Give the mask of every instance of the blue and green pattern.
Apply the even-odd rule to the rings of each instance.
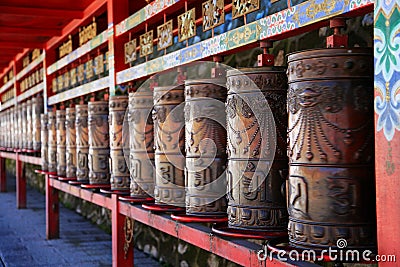
[[[400,0],[377,0],[375,4],[374,21],[375,21],[374,32],[374,47],[375,81],[374,85],[376,94],[375,101],[375,111],[378,115],[378,119],[376,123],[376,129],[378,132],[383,130],[384,135],[387,140],[391,141],[395,135],[396,131],[400,131]]]

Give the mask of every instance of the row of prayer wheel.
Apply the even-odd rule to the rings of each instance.
[[[130,190],[131,197],[144,198],[153,195],[157,204],[186,206],[186,214],[196,216],[228,216],[228,228],[246,231],[288,231],[290,245],[300,248],[325,249],[330,246],[335,248],[337,239],[347,239],[347,248],[356,249],[375,248],[375,204],[374,183],[372,53],[367,48],[310,50],[289,55],[287,69],[280,67],[259,67],[227,71],[226,79],[202,79],[185,81],[185,85],[148,88],[125,96],[110,97],[109,101],[99,101],[42,115],[42,147],[43,169],[90,184],[111,184],[111,190]],[[122,135],[124,119],[129,127],[129,137],[126,141]],[[128,166],[124,157],[124,141],[129,143]]]
[[[33,98],[8,109],[0,113],[0,146],[4,148],[15,149],[24,149],[28,151],[40,151],[41,145],[40,115],[43,111],[43,97],[33,97]]]

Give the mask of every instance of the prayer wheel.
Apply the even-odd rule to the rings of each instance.
[[[331,48],[305,51],[291,54],[288,58],[288,73],[289,87],[288,96],[289,130],[288,154],[290,161],[290,167],[288,185],[289,241],[292,246],[309,249],[326,249],[336,246],[338,239],[345,239],[347,243],[346,249],[374,249],[375,243],[374,141],[373,98],[373,50],[361,48]]]
[[[262,231],[285,231],[288,217],[285,202],[285,186],[288,161],[286,154],[286,141],[287,119],[286,105],[287,81],[285,69],[277,67],[258,67],[236,70],[227,71],[227,79],[228,95],[226,108],[227,116],[228,152],[228,169],[227,173],[228,185],[228,226],[239,230]]]
[[[11,120],[12,124],[7,128],[10,133],[10,131],[12,132],[11,139],[11,146],[12,148],[16,148],[17,147],[18,135],[17,137],[18,129],[17,131],[18,125],[18,120],[17,107],[13,107],[11,110]]]
[[[151,90],[144,90],[131,93],[129,95],[129,108],[128,113],[130,153],[129,158],[131,182],[130,187],[131,197],[145,198],[154,192],[154,126],[151,115],[153,104],[153,94]]]
[[[77,163],[77,167],[76,176],[78,181],[85,183],[89,182],[89,178],[88,155],[89,151],[88,134],[88,105],[76,105],[76,119],[75,123],[76,133],[76,145]]]
[[[16,113],[17,111],[17,126],[18,124],[16,131],[17,139],[16,144],[16,148],[17,148],[21,149],[23,145],[23,133],[22,110],[22,105],[23,104],[17,106],[17,108]]]
[[[75,108],[66,108],[66,119],[65,123],[66,133],[66,177],[69,178],[76,178],[77,166],[76,139],[76,130],[75,126],[76,116],[76,112]]]
[[[110,158],[111,162],[110,166],[111,170],[111,176],[110,180],[111,186],[111,190],[125,190],[129,191],[130,187],[130,177],[129,170],[126,163],[123,150],[122,135],[122,131],[125,114],[126,110],[128,106],[128,95],[124,96],[111,96],[109,99],[109,116],[110,138]]]
[[[48,171],[51,173],[57,173],[57,146],[56,117],[56,112],[52,111],[51,111],[47,113],[48,117],[48,160]]]
[[[0,140],[2,148],[3,147],[11,147],[9,146],[8,137],[7,128],[9,124],[8,123],[9,111],[4,111],[2,112],[1,113],[1,140]]]
[[[9,114],[9,110],[2,112],[1,113],[1,140],[0,140],[2,148],[3,147],[10,147],[9,144],[10,143],[8,140],[8,135],[7,131],[9,123],[8,122]]]
[[[40,151],[41,147],[41,114],[43,111],[43,98],[41,97],[34,97],[36,98],[32,98],[32,104],[33,108],[32,115],[32,123],[33,127],[32,130],[33,146],[33,150],[38,151]]]
[[[65,125],[66,119],[66,111],[64,110],[57,110],[56,113],[56,128],[57,158],[57,176],[64,177],[66,177],[66,129]]]
[[[40,115],[41,127],[41,164],[43,172],[48,170],[48,124],[48,118],[47,114],[42,114]]]
[[[185,132],[186,140],[185,144],[186,158],[186,212],[188,215],[205,216],[226,216],[227,203],[225,194],[226,192],[226,172],[225,174],[227,159],[226,151],[227,137],[225,128],[226,122],[226,116],[224,112],[227,93],[225,87],[226,79],[200,79],[198,80],[190,80],[185,82]]]
[[[8,125],[7,124],[7,113],[8,112],[4,111],[0,113],[0,146],[3,147],[9,147],[6,144],[6,130]]]
[[[26,149],[31,150],[33,149],[33,137],[32,132],[33,134],[33,127],[32,114],[33,110],[32,105],[32,100],[28,100],[26,103]]]
[[[185,207],[185,181],[184,176],[185,160],[184,151],[185,141],[183,104],[184,100],[184,86],[166,86],[164,87],[154,87],[154,108],[153,112],[155,148],[155,166],[156,172],[154,196],[156,204],[164,204],[173,205]]]
[[[108,105],[108,101],[96,101],[94,102],[89,102],[88,107],[88,132],[89,152],[88,156],[89,176],[89,181],[91,185],[110,185],[110,180],[109,155],[110,155],[109,136],[109,129],[108,118],[109,112]]]
[[[1,113],[1,127],[2,125],[1,134],[2,137],[1,142],[1,146],[4,147],[10,147],[11,141],[9,140],[9,136],[10,136],[8,132],[9,120],[10,114],[10,110],[8,110]]]
[[[28,136],[27,133],[28,129],[27,122],[27,102],[25,102],[21,104],[21,125],[22,123],[21,139],[20,148],[22,149],[26,149],[27,147],[27,142],[28,144],[27,137]]]

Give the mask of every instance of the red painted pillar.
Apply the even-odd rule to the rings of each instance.
[[[115,26],[123,20],[129,16],[129,0],[108,0],[107,3],[108,25],[108,30],[112,31],[112,35],[109,31],[108,45],[109,49],[109,60],[108,58],[109,66],[109,85],[110,95],[115,95],[116,75],[117,72],[122,70],[125,68],[124,57],[124,45],[128,40],[127,34],[121,36],[115,37]]]
[[[52,239],[59,238],[59,197],[58,190],[50,186],[50,179],[51,179],[48,174],[45,175],[46,195],[46,238],[48,239]]]
[[[6,177],[5,162],[5,158],[1,157],[0,158],[0,192],[6,192],[7,190]]]
[[[112,193],[112,255],[112,263],[113,267],[129,266],[133,266],[133,240],[129,244],[125,244],[126,237],[125,234],[125,227],[124,229],[125,221],[125,216],[121,215],[119,212],[118,195]],[[133,232],[132,230],[131,235],[133,239]]]
[[[399,27],[398,22],[400,19],[400,0],[389,0],[387,1],[375,1],[374,16],[374,35],[375,79],[374,83],[375,93],[374,99],[375,107],[375,132],[376,190],[377,217],[378,251],[381,256],[395,255],[398,262],[400,261],[400,74],[399,63],[400,43],[399,38],[394,37],[398,35]],[[378,266],[399,266],[400,264],[388,261],[386,262],[380,262]]]
[[[17,207],[18,209],[22,209],[26,208],[26,178],[23,169],[23,164],[24,164],[19,158],[19,154],[17,151],[16,156],[16,187]]]

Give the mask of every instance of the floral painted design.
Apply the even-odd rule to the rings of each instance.
[[[375,82],[375,89],[379,95],[375,97],[375,111],[378,115],[378,119],[376,125],[377,131],[381,131],[383,129],[385,135],[388,141],[390,141],[393,139],[396,129],[400,131],[400,94],[398,94],[400,87],[400,80],[393,85],[392,90],[389,90],[390,83],[386,85],[379,82]]]
[[[375,102],[374,100],[375,111],[378,116],[376,123],[376,131],[383,131],[385,137],[389,142],[394,138],[396,131],[400,131],[400,41],[400,0],[377,0],[376,3],[374,17],[375,21],[374,34],[374,51],[375,73]]]
[[[382,12],[376,22],[374,32],[374,49],[376,62],[375,65],[375,74],[382,73],[385,80],[389,80],[392,76],[394,71],[400,72],[400,21],[398,16],[399,12],[398,11],[389,18],[390,19],[386,19]]]

